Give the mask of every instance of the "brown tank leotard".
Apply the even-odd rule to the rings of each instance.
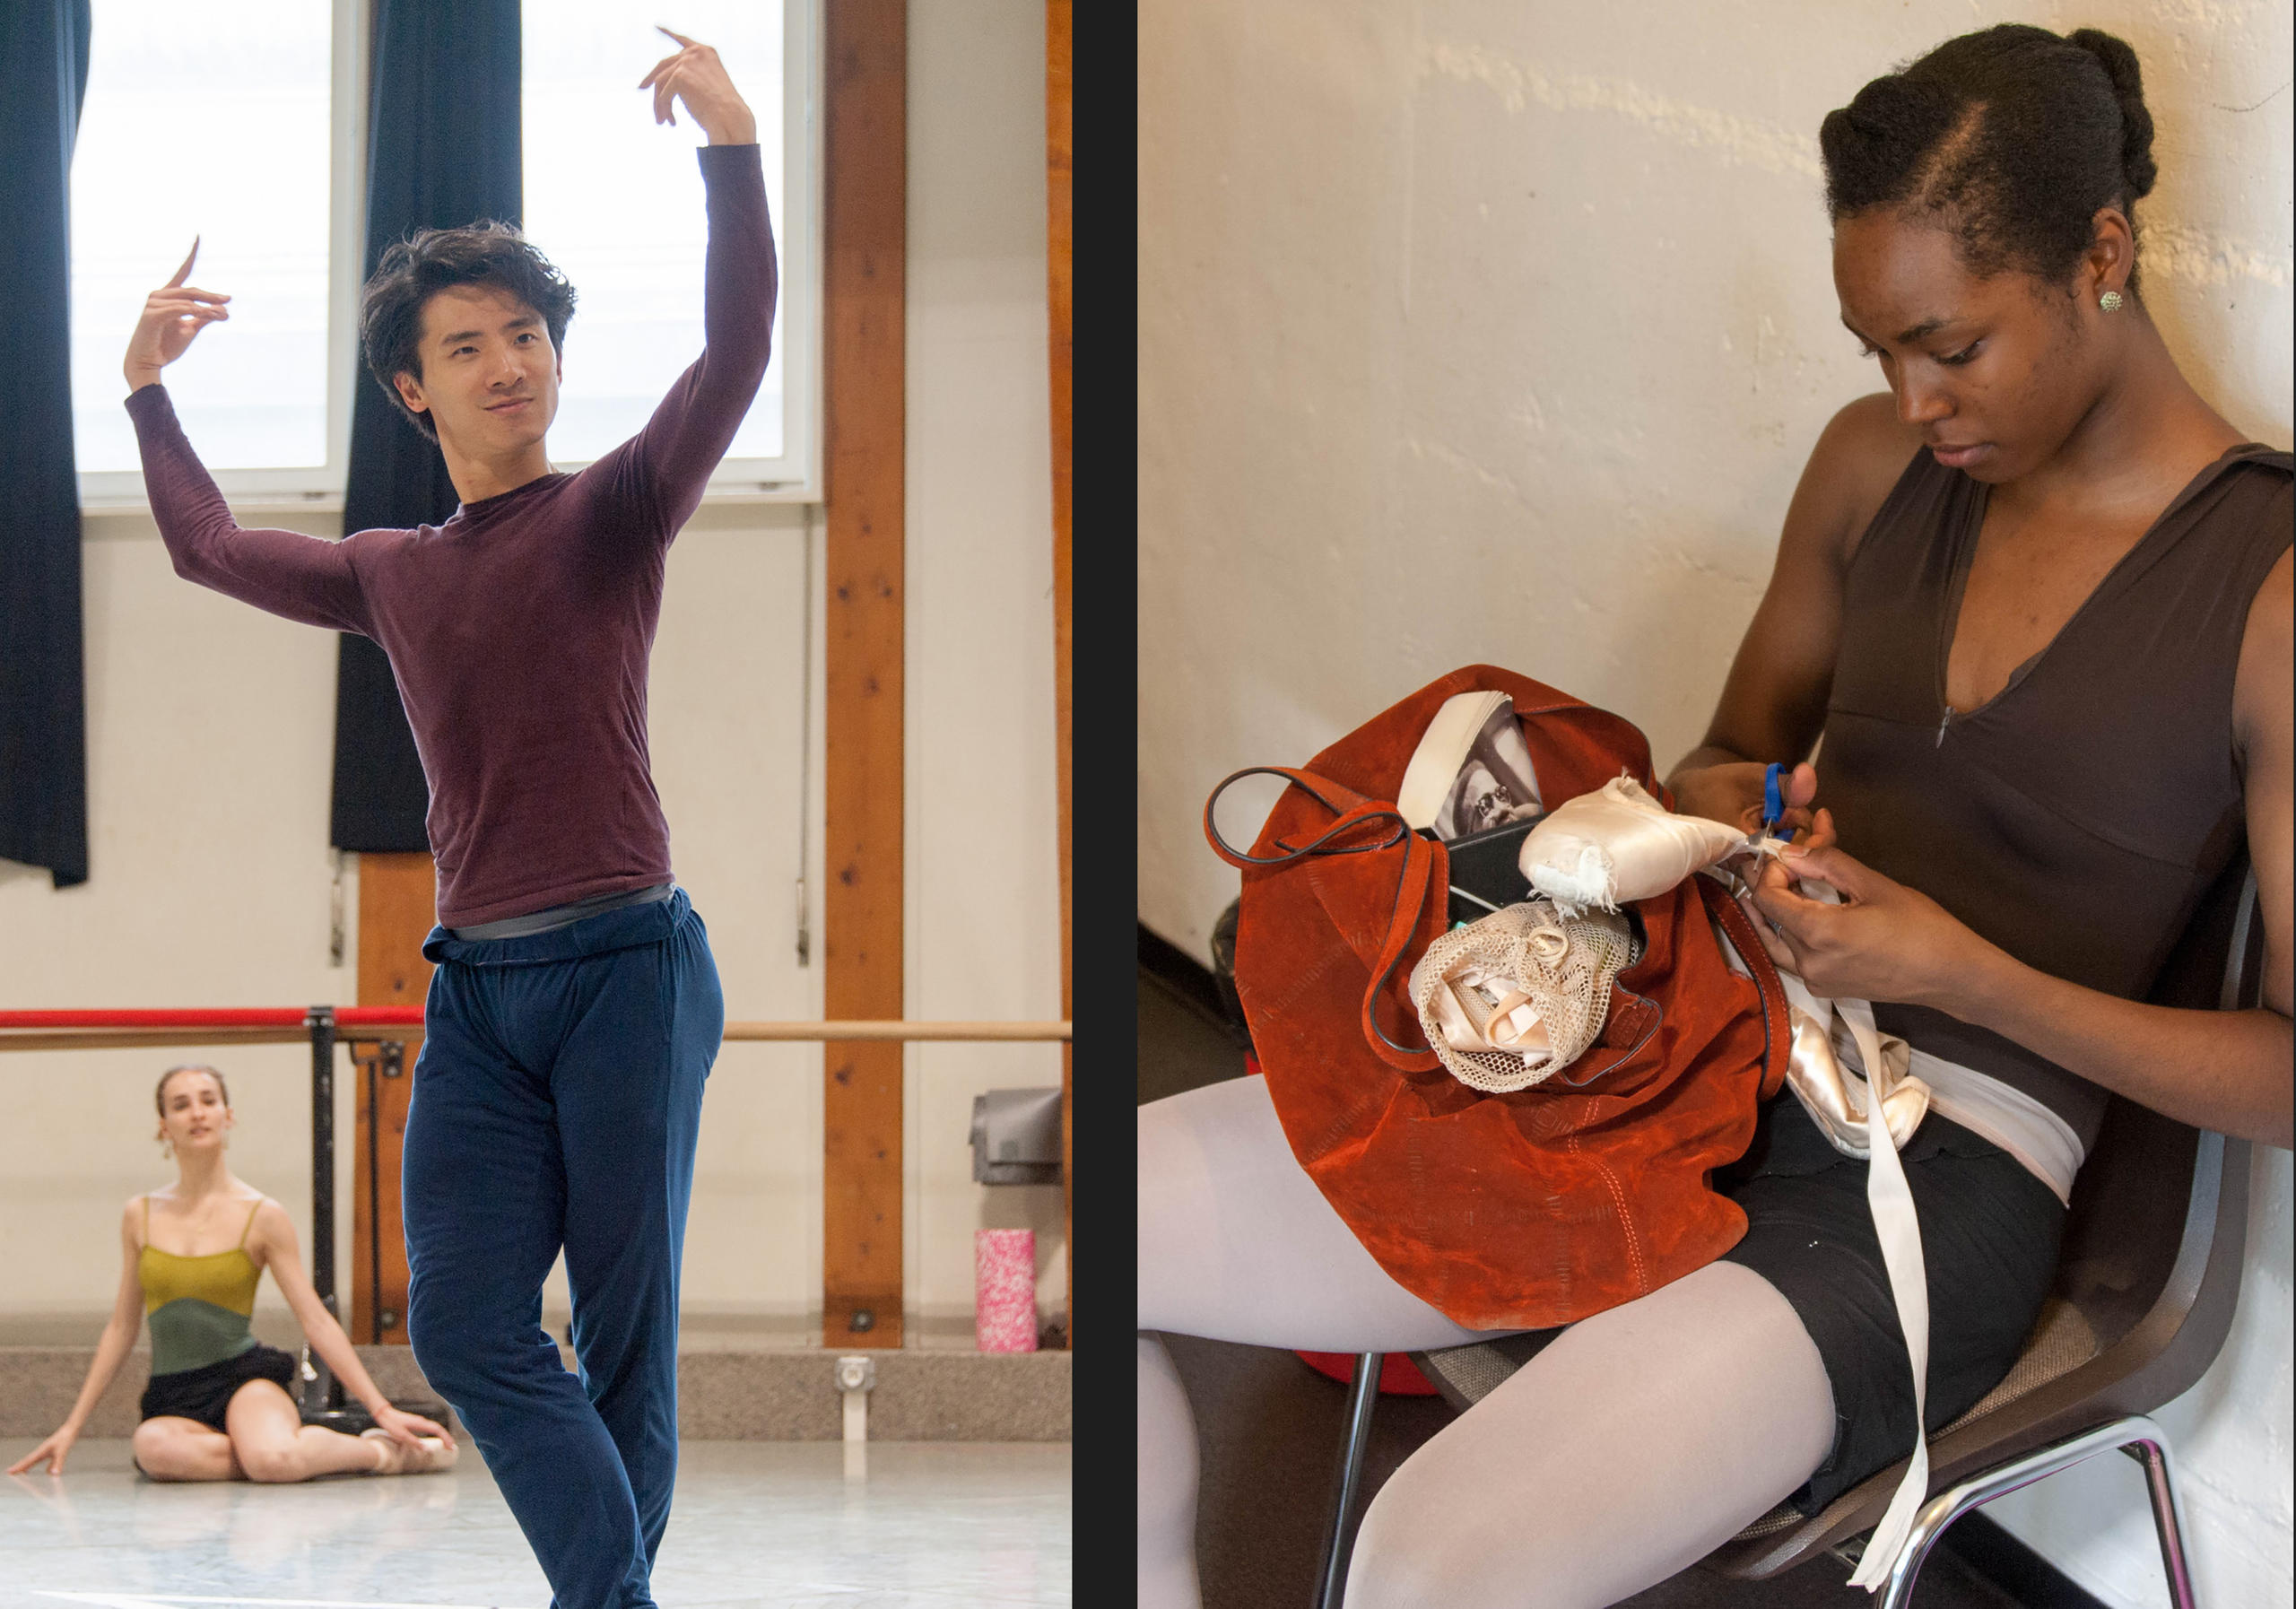
[[[2112,995],[2143,997],[2207,889],[2244,843],[2242,790],[2231,727],[2234,679],[2251,601],[2296,526],[2290,453],[2250,443],[2231,448],[2189,483],[2041,652],[2018,667],[2001,693],[1970,711],[1947,711],[1944,664],[1986,507],[1987,487],[1918,451],[1855,549],[1847,574],[1841,635],[1820,760],[1821,796],[1837,817],[1845,851],[1929,896],[1980,935],[2039,971]],[[1878,1024],[1930,1052],[1990,1074],[2046,1103],[2092,1148],[2108,1097],[2101,1088],[1997,1035],[1926,1007],[1876,1005]]]

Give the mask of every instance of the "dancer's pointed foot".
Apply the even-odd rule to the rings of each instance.
[[[387,1431],[376,1426],[360,1433],[362,1439],[378,1443],[378,1461],[375,1472],[379,1474],[418,1474],[446,1470],[453,1466],[459,1456],[459,1444],[448,1438],[422,1437],[411,1446],[396,1439]]]

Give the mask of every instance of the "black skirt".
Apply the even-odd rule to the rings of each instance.
[[[297,1371],[297,1358],[288,1352],[259,1343],[245,1352],[198,1368],[152,1376],[141,1399],[141,1417],[174,1416],[192,1419],[220,1431],[224,1431],[226,1408],[239,1387],[252,1379],[270,1379],[292,1395],[291,1384]]]
[[[1837,1426],[1831,1452],[1791,1503],[1807,1515],[1910,1452],[1914,1439],[1914,1396],[1909,1359],[1866,1199],[1867,1164],[1834,1150],[1796,1098],[1785,1094],[1764,1107],[1754,1142],[1742,1161],[1715,1174],[1715,1187],[1747,1211],[1749,1232],[1724,1258],[1760,1272],[1787,1298],[1817,1346],[1831,1383]],[[1974,1406],[2010,1370],[2053,1283],[2066,1211],[2051,1190],[1996,1144],[1932,1111],[1900,1153],[1918,1219],[1931,1319],[1925,1420],[1932,1434]]]

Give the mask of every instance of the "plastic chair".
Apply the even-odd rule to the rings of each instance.
[[[2250,1143],[2192,1128],[2116,1096],[2074,1187],[2054,1290],[2009,1375],[1971,1410],[1929,1439],[1931,1498],[1893,1564],[1881,1599],[1885,1609],[1904,1609],[1925,1555],[1952,1520],[1996,1498],[2107,1450],[2121,1450],[2144,1465],[2172,1605],[2194,1605],[2167,1437],[2148,1415],[2195,1385],[2222,1348],[2238,1298],[2248,1217]],[[2257,1004],[2263,941],[2253,875],[2243,857],[2225,872],[2204,900],[2148,999],[2187,1008],[2244,1009]],[[1876,1474],[1812,1517],[1782,1504],[1703,1561],[1703,1567],[1731,1579],[1768,1579],[1826,1551],[1855,1560],[1904,1474],[1902,1461]],[[1382,1354],[1357,1359],[1318,1601],[1320,1609],[1339,1609],[1357,1522],[1361,1472]],[[1454,1408],[1463,1411],[1509,1376],[1553,1331],[1412,1356]]]

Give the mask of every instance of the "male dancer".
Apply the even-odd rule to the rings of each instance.
[[[704,302],[705,349],[637,436],[577,475],[552,473],[545,452],[572,293],[542,256],[504,227],[424,232],[388,251],[362,299],[361,347],[378,381],[442,454],[463,505],[440,526],[358,532],[339,542],[239,526],[183,436],[159,375],[230,300],[185,284],[192,262],[149,300],[124,364],[153,513],[180,575],[288,618],[373,637],[388,653],[428,778],[439,924],[423,947],[436,970],[404,1144],[404,1208],[412,1276],[409,1331],[420,1367],[465,1421],[563,1609],[645,1609],[675,1471],[678,1271],[703,1086],[723,1031],[723,1000],[702,923],[672,880],[665,824],[648,770],[645,691],[668,547],[731,440],[765,371],[778,278],[753,118],[711,48],[673,34],[681,48],[646,75],[658,124],[682,101],[709,139],[700,153],[709,218]],[[541,1285],[562,1246],[570,1282],[578,1384],[539,1325]]]

